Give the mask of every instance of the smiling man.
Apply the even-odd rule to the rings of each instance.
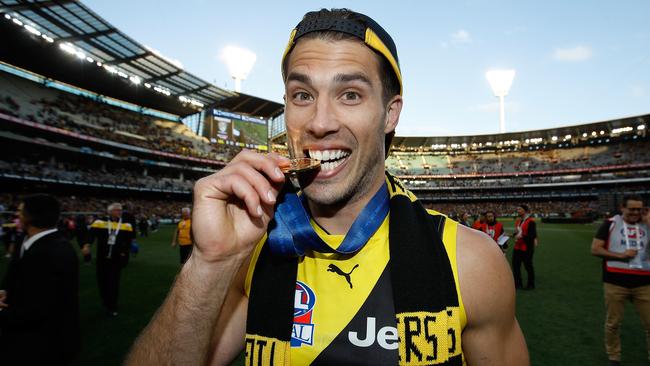
[[[402,80],[396,48],[389,34],[368,16],[343,9],[309,12],[292,32],[281,64],[285,85],[287,137],[298,152],[321,161],[320,170],[299,176],[300,192],[296,191],[279,169],[289,163],[286,158],[243,151],[224,169],[195,183],[193,227],[196,248],[179,275],[165,303],[134,345],[127,364],[227,364],[244,350],[247,364],[348,364],[459,365],[528,365],[525,341],[514,315],[514,290],[509,269],[500,251],[485,234],[463,227],[433,211],[425,210],[414,195],[385,171],[384,160],[402,108]]]
[[[629,195],[623,197],[620,215],[616,215],[604,221],[592,241],[591,253],[603,259],[603,271],[604,293],[606,309],[605,330],[605,345],[610,365],[620,365],[621,355],[620,329],[624,313],[625,302],[629,300],[634,304],[640,316],[646,331],[646,342],[650,361],[650,260],[648,253],[650,222],[650,212],[643,205],[643,198],[635,195]]]

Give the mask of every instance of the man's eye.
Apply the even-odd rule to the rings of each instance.
[[[294,94],[294,99],[300,101],[307,101],[311,100],[311,95],[305,92],[298,92]]]
[[[359,94],[355,92],[345,92],[343,96],[345,100],[356,100],[360,98]]]

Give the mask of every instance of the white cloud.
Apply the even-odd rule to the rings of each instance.
[[[583,61],[587,60],[591,58],[593,53],[591,48],[587,46],[577,46],[572,48],[556,48],[553,54],[553,58],[558,61],[569,61],[576,62]]]
[[[463,29],[461,29],[451,35],[451,40],[453,43],[462,44],[471,43],[472,41],[471,36],[469,32]]]
[[[451,34],[450,33],[450,38],[441,42],[439,47],[446,49],[452,47],[456,48],[457,47],[461,47],[472,43],[472,38],[470,33],[463,29],[461,29]]]

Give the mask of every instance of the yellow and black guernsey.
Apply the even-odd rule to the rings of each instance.
[[[134,231],[130,223],[120,221],[118,222],[107,219],[106,220],[98,219],[93,222],[90,227],[87,243],[91,244],[97,239],[97,260],[104,260],[124,261],[130,249],[131,242],[134,238]],[[109,238],[111,233],[116,236],[114,245],[109,245]]]
[[[273,255],[264,238],[254,251],[245,286],[249,299],[245,353],[247,365],[323,365],[327,364],[366,365],[464,365],[460,336],[466,320],[459,289],[456,262],[456,223],[437,212],[425,210],[412,193],[408,191],[392,176],[386,175],[390,198],[390,212],[379,228],[360,251],[352,254],[306,252],[304,256],[291,258]],[[317,233],[326,243],[335,248],[343,241],[344,236],[329,234],[312,222]]]

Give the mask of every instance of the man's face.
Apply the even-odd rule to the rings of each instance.
[[[489,212],[486,216],[486,221],[489,223],[494,223],[495,219],[494,214],[490,213]]]
[[[117,208],[110,210],[110,214],[111,218],[115,219],[119,219],[121,217],[122,213],[122,209]]]
[[[625,205],[622,209],[622,215],[624,220],[629,223],[634,223],[638,222],[641,218],[643,207],[643,202],[634,200],[628,200]]]
[[[190,217],[190,212],[186,210],[183,210],[181,213],[182,218],[185,219],[189,219]]]
[[[288,59],[285,87],[286,106],[285,115],[288,137],[295,146],[296,150],[301,151],[307,156],[321,160],[321,169],[312,182],[302,188],[310,201],[319,205],[344,205],[373,194],[384,181],[384,135],[395,128],[401,108],[401,96],[395,96],[385,106],[382,99],[382,85],[379,73],[379,57],[361,42],[352,40],[328,41],[317,39],[305,39],[298,42]]]
[[[517,214],[522,217],[525,216],[526,212],[522,207],[518,207],[517,210]]]

